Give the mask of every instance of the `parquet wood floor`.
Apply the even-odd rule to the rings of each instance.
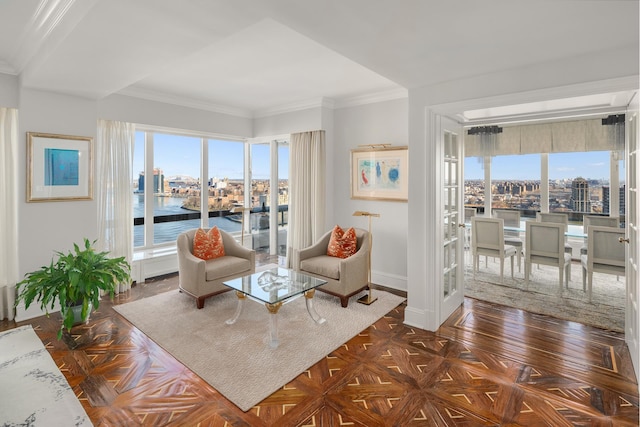
[[[60,315],[44,316],[17,325],[31,323],[79,398],[95,426],[474,426],[639,426],[638,388],[623,335],[468,298],[435,334],[403,325],[405,305],[401,305],[249,411],[243,412],[116,313],[112,306],[177,288],[177,276],[167,276],[138,285],[126,294],[117,296],[114,301],[104,300],[89,325],[76,327],[60,341],[55,338]],[[0,331],[18,326],[6,320],[0,323]]]

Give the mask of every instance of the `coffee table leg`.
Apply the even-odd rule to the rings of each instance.
[[[235,323],[239,317],[241,313],[243,306],[244,300],[246,299],[246,295],[242,293],[237,291],[236,294],[238,298],[238,304],[237,304],[235,313],[234,313],[233,317],[225,321],[226,324],[230,325]]]
[[[305,292],[306,307],[311,318],[318,324],[324,324],[326,321],[326,319],[321,317],[316,311],[313,305],[313,297],[315,293],[315,288]]]
[[[270,322],[269,344],[271,348],[277,348],[279,344],[278,336],[277,315],[278,312],[283,303],[279,302],[275,304],[264,303],[270,314],[269,316]]]

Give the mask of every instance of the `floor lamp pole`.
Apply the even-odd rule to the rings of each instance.
[[[367,271],[367,280],[368,294],[358,299],[357,301],[362,304],[369,305],[376,301],[378,299],[373,297],[372,292],[371,272],[372,268],[372,264],[371,260],[372,256],[372,242],[373,238],[372,233],[372,217],[380,217],[380,214],[362,211],[356,211],[352,216],[368,216],[369,247]]]
[[[244,246],[244,236],[245,232],[244,227],[244,219],[245,213],[243,213],[247,210],[250,210],[250,208],[241,207],[239,206],[235,206],[231,211],[231,213],[236,213],[240,212],[241,214],[241,245]]]

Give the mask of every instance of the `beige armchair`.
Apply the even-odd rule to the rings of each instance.
[[[355,228],[357,240],[357,250],[355,254],[347,258],[339,258],[326,255],[331,235],[331,230],[322,236],[314,245],[298,251],[298,255],[294,257],[294,270],[328,281],[317,290],[339,297],[342,307],[347,307],[349,298],[367,288],[368,282],[368,268],[370,245],[370,237],[369,232],[363,229]]]
[[[220,230],[225,251],[225,256],[205,261],[193,255],[193,242],[196,229],[192,229],[180,234],[177,239],[177,248],[179,275],[179,287],[180,291],[196,298],[196,304],[198,309],[204,308],[204,299],[232,289],[226,286],[221,282],[256,272],[255,271],[255,251],[242,246],[227,232]]]

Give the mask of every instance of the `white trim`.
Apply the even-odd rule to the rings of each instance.
[[[253,116],[255,118],[260,118],[283,114],[291,112],[300,111],[315,108],[326,108],[333,109],[335,102],[333,99],[322,97],[318,98],[314,98],[274,107],[267,108],[263,109],[255,110]]]
[[[372,271],[372,276],[371,280],[373,284],[377,284],[385,287],[401,291],[407,291],[407,277],[378,271]]]
[[[356,96],[335,101],[335,109],[352,107],[375,103],[399,99],[408,99],[408,90],[405,88],[398,88],[390,90]]]
[[[253,116],[250,110],[241,108],[231,107],[200,100],[193,99],[182,96],[177,96],[133,87],[129,87],[116,92],[116,94],[128,96],[153,101],[171,104],[229,115],[245,118],[252,118]]]
[[[583,83],[553,88],[548,88],[489,97],[472,99],[441,104],[433,107],[439,114],[456,117],[464,111],[499,106],[504,106],[557,99],[599,94],[609,92],[616,92],[630,90],[638,90],[639,81],[637,75],[599,81]],[[559,111],[555,114],[560,115],[564,112]],[[491,119],[486,119],[482,122],[489,122]]]
[[[204,138],[226,140],[236,142],[249,142],[247,138],[243,137],[205,132],[189,130],[177,128],[173,128],[162,126],[142,124],[136,124],[136,131],[150,132],[174,135]]]

